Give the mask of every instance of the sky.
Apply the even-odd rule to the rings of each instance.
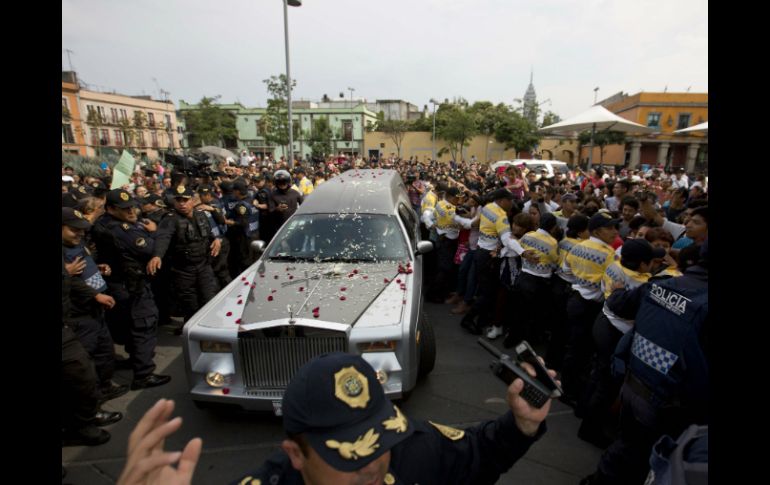
[[[621,91],[631,95],[640,92],[708,92],[708,0],[302,0],[302,7],[288,7],[291,77],[297,82],[291,98],[319,101],[324,94],[337,99],[342,92],[347,100],[353,87],[353,99],[403,99],[421,108],[432,98],[440,100],[462,96],[471,102],[482,100],[518,106],[514,100],[522,98],[534,70],[534,84],[541,109],[553,111],[564,120],[591,107],[598,86],[598,101]],[[239,102],[248,107],[264,107],[268,96],[263,79],[286,72],[282,0],[130,0],[62,0],[62,70],[73,68],[89,87],[131,95],[146,94],[158,99],[163,88],[174,102],[197,102],[204,96],[221,96],[220,103]]]

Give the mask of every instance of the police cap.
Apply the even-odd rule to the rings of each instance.
[[[514,200],[514,195],[508,190],[504,188],[501,188],[494,191],[489,194],[488,199],[493,201],[497,200],[502,199]]]
[[[605,227],[612,227],[610,226],[618,227],[622,219],[614,219],[609,211],[602,209],[590,218],[588,227],[589,231],[593,231],[600,228]]]
[[[654,248],[646,239],[628,239],[623,244],[621,252],[622,259],[637,262],[643,262],[647,263],[656,258],[663,258],[667,252],[662,248]]]
[[[214,195],[215,191],[213,186],[209,185],[202,185],[198,187],[197,191],[199,195]]]
[[[149,205],[149,204],[164,208],[167,207],[162,197],[156,194],[147,194],[141,201],[142,205]]]
[[[70,207],[62,207],[62,224],[76,229],[89,229],[91,226],[91,224],[80,211],[74,209]]]
[[[174,198],[184,198],[188,199],[194,197],[194,192],[189,185],[179,185],[175,188],[171,190]]]
[[[107,193],[105,204],[107,206],[112,206],[123,209],[123,208],[134,207],[137,203],[135,199],[125,190],[121,189],[113,189]]]
[[[301,434],[324,461],[337,470],[348,472],[361,469],[410,436],[414,430],[413,424],[387,399],[372,367],[361,356],[337,352],[318,356],[300,368],[292,379],[283,397],[284,430],[291,435]]]
[[[238,179],[233,182],[232,190],[236,190],[240,192],[242,194],[246,194],[248,190],[248,187],[246,182],[242,179]]]

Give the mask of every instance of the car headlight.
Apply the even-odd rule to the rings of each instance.
[[[217,353],[232,353],[232,347],[230,343],[210,341],[200,341],[200,348],[202,352]]]
[[[368,342],[359,343],[358,348],[360,352],[383,352],[394,351],[396,348],[397,341],[392,340],[390,341]]]
[[[217,388],[223,387],[226,383],[226,377],[222,374],[218,372],[210,372],[206,374],[206,382],[211,386]]]

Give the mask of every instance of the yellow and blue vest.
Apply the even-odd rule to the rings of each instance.
[[[436,228],[445,231],[455,229],[459,229],[461,226],[454,221],[454,217],[456,210],[455,206],[445,200],[441,200],[436,205],[434,209],[436,217]]]
[[[576,279],[573,288],[579,292],[583,298],[598,301],[602,301],[601,281],[608,266],[618,258],[612,247],[593,237],[574,246],[566,258],[565,262]]]
[[[506,212],[494,202],[488,204],[481,209],[479,233],[479,241],[480,245],[484,244],[487,246],[494,244],[496,245],[501,235],[511,231]],[[488,247],[483,249],[489,249]]]
[[[423,213],[427,210],[431,210],[435,208],[437,201],[437,197],[435,193],[431,190],[432,191],[427,192],[424,197],[421,203],[421,213]]]
[[[299,185],[302,194],[306,196],[313,192],[314,189],[313,184],[307,177],[302,177],[304,178],[300,180]]]
[[[526,250],[531,250],[535,251],[538,257],[538,263],[530,263],[526,258],[522,258],[522,271],[542,277],[550,277],[554,270],[558,269],[559,258],[558,241],[544,230],[538,230],[526,233],[520,240],[522,247]]]

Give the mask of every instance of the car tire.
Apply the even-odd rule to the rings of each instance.
[[[436,341],[433,327],[425,312],[422,312],[420,323],[417,328],[420,333],[420,341],[418,344],[419,362],[418,373],[418,379],[422,379],[432,371],[435,365],[436,355]]]

